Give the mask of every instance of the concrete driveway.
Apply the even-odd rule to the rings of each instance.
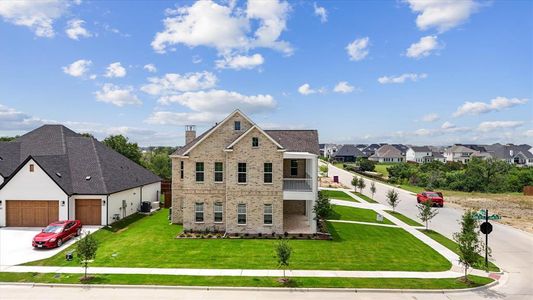
[[[31,246],[32,238],[41,231],[41,228],[24,228],[7,227],[3,228],[0,228],[0,266],[11,266],[37,260],[45,259],[55,255],[76,241],[76,238],[71,239],[58,248],[50,249],[35,249]],[[102,227],[96,226],[84,226],[83,230],[92,233]]]

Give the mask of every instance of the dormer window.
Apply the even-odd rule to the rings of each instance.
[[[252,147],[254,147],[254,148],[259,146],[259,141],[258,137],[253,137],[252,140]]]
[[[29,172],[34,172],[35,168],[34,169],[34,164],[30,164],[29,167]]]
[[[234,130],[236,131],[240,131],[241,129],[241,122],[239,121],[234,121]]]

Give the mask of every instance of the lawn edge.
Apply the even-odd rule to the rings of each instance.
[[[85,288],[89,288],[130,289],[162,289],[169,290],[173,289],[178,290],[194,290],[217,291],[237,290],[246,291],[288,291],[311,292],[355,292],[353,293],[367,292],[384,293],[382,292],[403,293],[458,293],[484,290],[498,285],[501,281],[492,279],[494,280],[486,285],[470,288],[456,289],[393,289],[385,288],[381,289],[377,288],[305,288],[283,287],[242,287],[208,286],[180,286],[158,285],[133,285],[93,284],[69,284],[47,283],[15,282],[0,282],[0,286],[7,286],[11,285],[16,286],[70,288],[74,287]]]

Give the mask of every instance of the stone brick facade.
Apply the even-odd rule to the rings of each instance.
[[[231,149],[225,149],[254,125],[240,113],[235,113],[217,127],[202,141],[189,151],[187,156],[172,156],[172,214],[171,218],[173,223],[182,223],[186,230],[192,229],[196,231],[215,230],[231,233],[283,233],[283,153],[273,141],[259,130],[255,128],[242,137]],[[238,204],[246,204],[246,224],[239,225],[237,221],[237,210]],[[219,223],[214,223],[214,205],[218,202],[223,204],[223,220]],[[239,183],[237,179],[238,163],[246,163],[246,183]],[[264,225],[264,204],[272,204],[272,224]],[[272,163],[272,183],[264,183],[264,163]],[[195,203],[203,203],[204,222],[196,222],[195,215]],[[215,162],[221,162],[223,166],[223,182],[215,182]],[[196,182],[196,162],[204,163],[203,182]],[[259,143],[258,147],[252,147],[252,137],[258,138]],[[239,121],[241,130],[234,130],[234,121]]]

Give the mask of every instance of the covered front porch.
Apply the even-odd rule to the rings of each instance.
[[[314,220],[314,214],[312,211],[312,207],[313,203],[309,200],[284,200],[283,221],[283,228],[284,232],[291,234],[311,234],[316,233],[316,220]]]

